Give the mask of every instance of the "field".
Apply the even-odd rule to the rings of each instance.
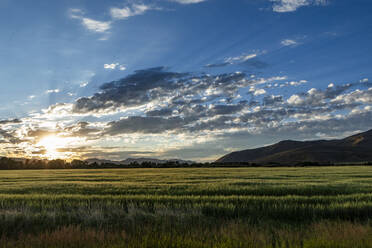
[[[352,167],[255,168],[118,169],[92,170],[17,170],[0,171],[0,247],[227,247],[372,247],[372,167]]]

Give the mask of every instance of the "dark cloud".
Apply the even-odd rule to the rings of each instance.
[[[120,80],[104,84],[100,88],[101,91],[90,97],[84,97],[77,100],[73,106],[73,112],[84,114],[110,110],[114,110],[121,107],[127,108],[140,106],[147,103],[160,101],[164,100],[170,103],[169,109],[178,105],[193,104],[199,104],[214,100],[220,97],[227,99],[233,99],[239,89],[254,83],[252,80],[247,79],[245,73],[238,73],[222,74],[214,76],[205,74],[195,75],[167,71],[162,67],[138,71]],[[165,114],[165,111],[156,111],[148,113],[149,116],[154,116],[158,114]]]
[[[278,103],[283,103],[283,96],[279,95],[275,96],[276,95],[268,95],[270,96],[265,96],[263,100],[263,105],[267,106],[272,105],[274,105]]]
[[[181,87],[183,82],[180,80],[188,74],[169,72],[162,67],[161,67],[144,70],[140,70],[120,80],[104,84],[100,87],[101,92],[97,93],[91,97],[84,97],[77,100],[73,107],[73,112],[78,113],[94,112],[121,107],[127,107],[138,106],[147,103],[160,97],[168,95],[170,91]]]
[[[208,110],[208,114],[209,116],[218,115],[229,115],[234,114],[242,110],[247,104],[247,102],[245,101],[243,101],[238,104],[224,105],[218,104],[220,105],[214,105],[209,109]]]
[[[16,144],[22,143],[23,141],[22,139],[17,137],[14,130],[6,130],[0,129],[0,135],[4,138],[1,143],[5,143]]]
[[[68,135],[70,136],[79,137],[84,137],[95,136],[95,134],[98,134],[101,130],[98,129],[93,127],[89,127],[90,124],[87,122],[78,122],[77,124],[67,127],[63,130],[69,133]]]
[[[172,115],[173,111],[173,109],[169,108],[162,108],[164,109],[154,110],[146,112],[146,115],[150,117],[168,116]]]
[[[23,122],[19,119],[12,119],[10,120],[2,120],[0,121],[0,125],[9,124],[18,124]]]
[[[174,130],[182,128],[187,122],[185,119],[178,117],[163,118],[161,117],[150,117],[134,116],[130,116],[132,117],[125,118],[118,121],[115,121],[108,123],[108,128],[104,132],[104,134],[113,135],[121,134],[126,133],[126,134],[131,133],[162,133],[162,132]]]

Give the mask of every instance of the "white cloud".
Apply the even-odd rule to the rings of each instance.
[[[182,4],[191,4],[200,3],[208,0],[173,0],[171,1],[176,2]]]
[[[288,77],[286,76],[274,76],[276,77],[272,77],[267,80],[269,82],[276,81],[280,81],[288,79]]]
[[[80,87],[85,87],[90,83],[86,82],[81,82],[80,85]]]
[[[142,4],[133,4],[133,5],[129,7],[119,8],[112,8],[110,9],[110,13],[113,19],[124,19],[128,18],[132,16],[141,15],[145,13],[147,11],[153,9],[150,6]]]
[[[291,12],[295,11],[299,8],[304,6],[313,5],[325,5],[327,4],[327,0],[269,0],[274,3],[272,8],[274,12],[282,12],[280,13],[287,12]]]
[[[263,89],[257,89],[256,91],[255,89],[254,95],[256,96],[265,94],[267,92]]]
[[[30,99],[30,100],[35,98],[36,96],[35,95],[31,95],[27,97]]]
[[[85,26],[88,30],[99,33],[103,33],[107,31],[111,28],[111,22],[109,21],[105,22],[103,21],[99,21],[88,18],[81,18],[83,26]]]
[[[56,93],[58,93],[60,92],[60,89],[51,89],[44,92],[47,94]]]
[[[118,63],[114,63],[110,64],[104,64],[104,68],[107,69],[111,69],[112,70],[116,69],[116,67],[120,64]]]
[[[81,9],[73,8],[69,10],[69,14],[71,18],[76,19],[80,19],[81,17],[84,13]]]
[[[246,54],[239,56],[226,58],[225,61],[226,62],[230,63],[239,62],[244,62],[246,61],[254,58],[258,56],[257,55],[255,52],[254,54],[250,54],[246,55]]]
[[[255,87],[251,86],[249,90],[249,92],[253,92],[254,97],[255,96],[257,96],[261,95],[266,94],[266,91],[263,89],[256,89]]]
[[[309,0],[271,0],[274,2],[273,9],[274,12],[291,12],[296,11],[299,7],[306,6],[310,4]]]
[[[282,40],[281,43],[283,46],[294,46],[298,44],[297,41],[289,39],[284,39],[286,40]]]
[[[299,105],[303,103],[304,101],[299,95],[295,94],[296,95],[293,95],[287,100],[288,104],[295,105]]]
[[[365,83],[369,82],[369,79],[367,78],[362,79],[360,82]]]
[[[110,64],[104,64],[104,68],[106,69],[113,70],[117,69],[121,71],[127,70],[125,69],[127,68],[123,65],[118,64],[120,63],[112,63]]]
[[[113,22],[107,21],[99,21],[89,18],[84,17],[84,12],[80,9],[71,9],[69,10],[70,18],[80,20],[82,25],[87,29],[93,32],[102,33],[104,33],[111,29],[111,23]]]

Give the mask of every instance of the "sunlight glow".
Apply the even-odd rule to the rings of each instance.
[[[42,147],[46,150],[46,153],[40,156],[49,159],[65,159],[69,157],[69,154],[65,152],[59,152],[58,149],[67,148],[68,148],[70,143],[72,142],[72,138],[68,138],[56,136],[55,135],[51,135],[43,138],[37,143],[37,146]]]

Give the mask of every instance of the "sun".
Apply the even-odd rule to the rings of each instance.
[[[62,148],[66,148],[67,144],[68,146],[69,141],[67,138],[59,137],[55,135],[51,135],[43,138],[37,143],[37,146],[42,147],[46,150],[44,156],[49,159],[65,158],[64,154],[58,151],[58,149]]]

